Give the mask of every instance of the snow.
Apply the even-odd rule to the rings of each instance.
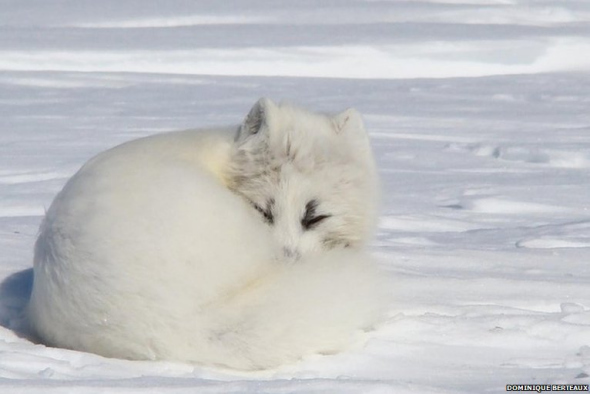
[[[310,1],[166,1],[77,1],[5,1],[0,12],[0,341],[0,389],[1,393],[189,392],[216,393],[502,393],[507,384],[590,384],[590,175],[590,3],[570,0]],[[92,155],[127,140],[168,130],[238,123],[259,96],[290,100],[315,110],[335,112],[352,106],[363,112],[383,179],[383,207],[379,230],[371,247],[391,285],[393,299],[386,321],[368,336],[368,342],[336,355],[317,355],[273,371],[245,374],[163,362],[129,362],[34,344],[19,335],[22,329],[20,313],[30,291],[33,242],[45,209],[69,177]]]

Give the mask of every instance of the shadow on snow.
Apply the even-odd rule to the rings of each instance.
[[[33,269],[30,268],[25,270],[14,273],[0,283],[0,325],[14,332],[16,335],[30,339],[31,335],[24,315],[25,308],[31,295],[33,280]]]

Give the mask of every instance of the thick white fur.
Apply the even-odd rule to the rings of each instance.
[[[261,99],[254,107],[240,129],[236,143],[232,151],[229,181],[229,187],[252,203],[262,208],[268,208],[274,219],[272,233],[279,246],[291,256],[305,256],[335,247],[361,248],[371,236],[376,222],[379,188],[375,163],[372,155],[368,137],[359,113],[352,108],[333,117],[312,113],[290,105],[278,105],[267,99]],[[309,231],[305,231],[300,221],[305,215],[307,204],[311,201],[317,202],[316,214],[330,216]]]
[[[105,152],[90,160],[66,185],[51,205],[42,224],[35,251],[33,291],[27,311],[32,328],[43,342],[50,345],[91,352],[110,357],[133,359],[165,359],[248,370],[268,368],[294,361],[308,354],[339,351],[349,345],[357,330],[369,327],[380,315],[382,296],[379,274],[368,257],[355,248],[343,249],[338,248],[307,256],[292,264],[276,259],[276,238],[247,201],[227,188],[230,162],[235,148],[234,129],[176,132],[136,140]]]

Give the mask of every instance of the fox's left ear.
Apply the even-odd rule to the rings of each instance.
[[[332,117],[332,121],[335,132],[340,138],[344,138],[347,144],[353,147],[356,153],[356,157],[371,166],[374,165],[373,157],[368,134],[365,129],[361,115],[356,109],[350,108]]]
[[[332,120],[336,133],[349,136],[353,136],[367,138],[367,135],[362,118],[359,112],[352,108],[350,108],[334,116]]]

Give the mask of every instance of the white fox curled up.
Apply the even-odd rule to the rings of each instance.
[[[293,106],[260,99],[240,126],[209,130],[191,130],[155,135],[126,143],[93,157],[70,179],[47,210],[35,247],[33,292],[26,313],[33,332],[44,344],[126,359],[179,361],[214,367],[248,370],[271,369],[316,353],[334,353],[347,348],[359,333],[372,327],[381,317],[385,299],[380,273],[364,247],[376,223],[379,187],[374,160],[360,114],[352,108],[334,116],[313,113]]]

